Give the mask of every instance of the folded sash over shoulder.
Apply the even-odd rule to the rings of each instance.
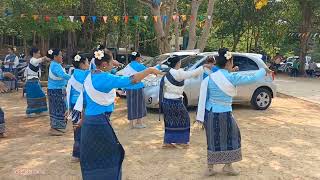
[[[217,71],[211,74],[206,78],[202,81],[200,89],[200,93],[198,105],[197,120],[203,122],[204,122],[204,118],[205,110],[206,105],[207,93],[209,78],[217,85],[219,89],[229,96],[233,97],[236,96],[237,93],[236,88],[223,74],[220,70]]]
[[[39,71],[40,67],[39,66],[35,66],[30,63],[29,63],[28,67],[30,67],[28,68],[36,73]]]
[[[83,90],[83,84],[76,80],[74,76],[75,75],[72,75],[68,82],[66,90],[67,98],[67,108],[69,111],[70,107],[70,103],[71,89],[73,88],[79,93],[81,93]]]
[[[132,68],[130,64],[128,64],[123,70],[123,76],[131,76],[138,73],[136,70]]]
[[[164,83],[165,85],[164,80],[165,78],[172,84],[176,86],[180,87],[184,86],[184,81],[178,81],[174,78],[170,72],[170,71],[164,76],[163,76],[160,82],[159,99],[159,121],[160,119],[160,114],[162,113],[162,109],[161,105],[163,101],[164,95]]]
[[[74,108],[76,110],[82,112],[83,108],[83,91],[85,90],[87,94],[91,99],[91,100],[100,105],[104,106],[108,106],[114,103],[114,101],[116,97],[116,91],[113,89],[109,92],[108,93],[102,92],[99,91],[94,88],[92,84],[92,81],[91,72],[87,77],[84,82],[84,89],[81,91],[80,95],[77,100],[76,104]]]
[[[50,68],[49,70],[49,75],[50,79],[55,80],[63,80],[63,78],[57,77],[55,74],[54,76],[54,72],[53,74]],[[63,68],[62,69],[65,73],[65,69]]]

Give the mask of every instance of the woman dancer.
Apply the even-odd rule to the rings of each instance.
[[[80,102],[83,95],[86,102],[85,118],[81,128],[80,161],[83,180],[101,180],[110,179],[114,180],[121,179],[121,168],[124,157],[124,150],[122,146],[119,142],[109,121],[109,117],[104,114],[114,107],[112,105],[114,102],[116,96],[115,91],[116,88],[123,88],[139,82],[144,78],[150,74],[158,74],[162,73],[152,67],[144,71],[129,77],[122,76],[122,77],[113,75],[108,72],[113,68],[112,60],[110,56],[102,51],[95,51],[95,61],[97,68],[89,74],[84,82],[84,93],[80,94],[79,99],[74,109],[81,111],[83,106]]]
[[[134,85],[130,86],[125,89],[127,94],[126,100],[127,98],[128,119],[130,122],[130,128],[136,128],[141,129],[147,127],[142,123],[142,118],[146,116],[147,113],[146,106],[144,98],[144,94],[143,90],[145,85],[141,82]],[[140,63],[142,59],[140,53],[138,52],[133,52],[131,56],[131,63],[126,66],[123,71],[125,76],[131,76],[139,72],[141,72],[147,69],[144,65]],[[134,127],[134,121],[136,121],[136,125]]]
[[[32,48],[30,52],[31,58],[28,66],[25,71],[26,82],[25,89],[26,89],[27,105],[26,113],[27,117],[35,117],[35,116],[48,111],[47,106],[46,96],[41,87],[41,85],[39,79],[41,75],[40,64],[41,63],[50,59],[46,57],[40,58],[41,57],[40,50],[36,48]]]
[[[204,72],[204,67],[202,66],[194,70],[190,71],[184,71],[181,67],[181,59],[177,56],[173,56],[168,59],[167,63],[170,68],[169,72],[162,79],[160,83],[160,88],[159,99],[161,110],[163,111],[164,117],[165,126],[164,143],[163,147],[174,147],[173,142],[180,145],[187,146],[189,142],[190,136],[190,118],[187,109],[183,103],[184,81],[187,79],[193,78],[202,75]],[[211,69],[211,65],[206,64],[205,66],[209,69]]]
[[[217,69],[202,82],[200,90],[201,90],[199,100],[197,118],[200,122],[204,122],[204,126],[206,131],[207,143],[207,150],[208,170],[206,171],[206,175],[210,176],[215,174],[214,165],[219,164],[225,164],[223,171],[229,175],[237,175],[240,173],[232,167],[232,163],[242,160],[241,147],[241,138],[239,129],[237,123],[232,114],[232,99],[236,94],[236,86],[253,83],[261,79],[266,75],[266,69],[261,69],[253,75],[242,75],[238,73],[229,73],[233,71],[233,61],[232,54],[225,48],[219,49],[219,55],[216,60],[216,65]]]
[[[67,81],[70,79],[70,75],[67,74],[61,64],[63,63],[62,53],[60,49],[57,49],[53,50],[49,50],[48,53],[48,57],[52,59],[49,69],[48,86],[48,96],[49,104],[50,122],[51,128],[49,134],[55,136],[60,136],[64,134],[65,133],[66,125],[65,115],[66,111],[65,94],[65,86],[67,85]]]
[[[78,111],[73,109],[77,101],[80,94],[83,90],[83,83],[88,73],[89,65],[88,59],[83,56],[77,54],[73,56],[73,61],[72,63],[74,67],[73,73],[68,83],[66,91],[67,97],[67,103],[69,114],[68,118],[72,121],[74,128],[74,141],[72,157],[72,162],[79,162],[80,160],[80,152],[81,130],[81,126],[83,117],[82,113]]]
[[[16,49],[15,47],[11,47],[7,49],[9,54],[5,57],[4,63],[4,67],[3,71],[5,72],[9,72],[13,74],[14,74],[15,78],[17,75],[16,68],[19,64],[19,60],[18,55],[17,57],[15,53]],[[17,88],[17,82],[16,78],[12,79],[6,79],[4,80],[5,84],[9,87],[9,90],[13,90]]]

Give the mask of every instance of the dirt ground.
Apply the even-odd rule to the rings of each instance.
[[[237,177],[229,177],[219,174],[214,177],[207,178],[203,176],[206,165],[206,141],[204,131],[192,131],[190,149],[162,149],[163,129],[163,123],[158,121],[158,115],[154,112],[147,115],[146,122],[149,128],[141,130],[128,130],[127,125],[125,100],[120,101],[115,112],[112,117],[114,127],[118,136],[126,151],[126,155],[123,167],[123,180],[187,180],[216,179],[251,179],[255,180],[260,179],[272,180],[279,179],[320,179],[320,121],[319,116],[320,106],[290,97],[282,96],[275,99],[270,109],[262,112],[256,111],[247,106],[236,106],[234,112],[242,132],[243,160],[234,166],[241,171],[241,175]],[[62,137],[54,137],[48,136],[49,118],[45,117],[34,119],[26,119],[24,114],[26,103],[20,93],[0,95],[0,105],[6,113],[8,139],[0,139],[0,179],[8,180],[13,179],[42,179],[46,180],[71,179],[81,179],[81,174],[79,164],[70,162],[73,140],[72,126],[68,125],[68,133]],[[195,119],[195,110],[190,110],[191,118]]]

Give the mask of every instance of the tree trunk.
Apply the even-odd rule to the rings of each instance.
[[[180,50],[179,41],[180,36],[179,29],[179,19],[176,19],[174,23],[175,27],[174,32],[175,30],[175,51],[179,51]]]
[[[202,32],[202,34],[198,43],[198,50],[199,48],[201,52],[204,50],[205,46],[206,48],[208,37],[209,39],[210,30],[212,26],[213,16],[212,18],[214,6],[215,0],[209,0],[208,4],[207,13],[207,19],[205,23],[204,28]],[[209,18],[210,16],[210,20]]]
[[[159,52],[161,54],[165,53],[170,52],[170,44],[168,40],[168,36],[165,33],[163,26],[162,20],[160,18],[161,16],[160,11],[160,7],[158,6],[152,8],[152,12],[153,16],[157,16],[158,18],[158,19],[154,24],[155,29],[157,38],[158,38],[158,42]]]
[[[71,57],[70,59],[73,50],[72,49],[72,38],[73,40],[72,36],[72,32],[70,31],[68,31],[67,38],[68,42],[67,40],[67,51],[66,56],[68,64],[71,64],[72,62],[71,58],[72,59]]]
[[[35,48],[36,44],[36,33],[37,32],[33,31],[33,44],[32,44]]]
[[[312,18],[313,12],[311,5],[311,2],[303,0],[300,0],[300,4],[302,11],[302,23],[300,32],[303,34],[300,37],[300,71],[304,76],[305,74],[305,64],[306,60],[305,58],[307,54],[308,50],[308,42],[311,29]]]
[[[26,38],[23,38],[23,44],[24,54],[27,56],[28,55],[27,44]]]
[[[233,39],[233,44],[232,51],[235,52],[237,48],[238,42],[239,44],[240,37],[238,36],[234,36]]]
[[[4,35],[2,34],[0,38],[0,48],[2,49],[3,48],[4,40]]]
[[[190,50],[195,48],[196,44],[196,29],[197,19],[198,11],[199,7],[202,2],[202,0],[192,0],[191,7],[191,16],[189,32],[189,38],[188,45],[187,49]]]

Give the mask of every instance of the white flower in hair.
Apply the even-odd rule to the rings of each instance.
[[[51,55],[53,54],[53,50],[49,49],[51,50],[48,50],[48,54]]]
[[[137,52],[132,52],[133,57],[134,56],[137,56]]]
[[[14,46],[13,51],[17,51],[17,50]]]
[[[95,59],[101,60],[104,56],[104,51],[100,50],[99,51],[95,51],[94,53]]]
[[[232,53],[228,51],[227,51],[225,55],[224,55],[227,60],[230,60],[232,57]]]
[[[77,55],[74,57],[74,61],[79,62],[81,60],[81,56],[79,55]]]

